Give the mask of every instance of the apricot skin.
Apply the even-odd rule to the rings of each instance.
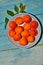
[[[29,31],[30,35],[35,36],[38,34],[38,31],[34,29],[32,29]]]
[[[25,30],[20,34],[24,37],[28,37],[30,35],[28,31],[26,30]]]
[[[13,38],[15,41],[19,41],[21,37],[21,35],[19,34],[15,34]]]
[[[30,23],[31,27],[31,28],[36,29],[38,26],[38,22],[36,21],[31,21],[31,25]]]
[[[27,45],[28,43],[27,39],[24,37],[22,37],[19,42],[20,45],[23,46]]]
[[[11,21],[9,24],[9,27],[13,29],[15,29],[17,25],[16,25],[15,21]]]
[[[23,20],[25,23],[29,23],[31,20],[31,19],[30,15],[25,15],[23,16]]]
[[[35,41],[35,37],[32,36],[28,36],[27,38],[28,42],[34,42]]]
[[[19,25],[23,23],[23,21],[22,17],[17,17],[15,20],[16,24],[18,25],[19,23]]]
[[[24,30],[28,30],[31,29],[30,23],[25,23],[23,27],[24,27]]]
[[[13,37],[15,35],[15,31],[11,29],[10,31],[9,29],[9,33],[8,33],[10,37]]]
[[[17,26],[15,29],[15,31],[16,33],[21,34],[22,30],[23,32],[23,27],[21,26]]]

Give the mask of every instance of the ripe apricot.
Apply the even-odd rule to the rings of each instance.
[[[10,28],[15,29],[17,25],[16,25],[15,21],[10,21],[9,26]]]
[[[31,28],[30,23],[25,23],[23,27],[24,27],[25,30],[29,30]]]
[[[28,31],[26,30],[25,30],[20,34],[24,37],[28,37],[30,35]]]
[[[23,21],[22,17],[17,17],[15,20],[16,24],[22,24],[23,22]]]
[[[33,36],[28,36],[27,38],[28,42],[34,42],[35,41],[35,37]]]
[[[19,34],[15,34],[13,38],[15,41],[19,41],[21,37],[21,35]]]
[[[13,37],[15,35],[15,31],[12,29],[8,31],[10,32],[8,33],[10,37]]]
[[[22,26],[18,26],[15,28],[15,32],[20,34],[23,30],[23,27]]]
[[[36,21],[32,21],[30,25],[31,25],[31,28],[35,28],[35,30],[38,26],[38,22]]]
[[[25,15],[23,16],[23,20],[25,23],[29,23],[31,20],[31,19],[30,15]]]
[[[34,29],[32,29],[29,31],[30,35],[35,36],[38,34],[38,31]]]
[[[20,42],[20,45],[24,46],[28,44],[28,42],[26,38],[24,37],[22,37],[19,42]]]

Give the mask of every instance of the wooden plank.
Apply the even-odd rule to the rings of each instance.
[[[9,40],[7,36],[6,31],[4,28],[4,23],[5,25],[4,20],[5,22],[5,17],[8,17],[9,19],[13,18],[9,16],[6,12],[8,10],[13,10],[14,12],[13,8],[15,4],[18,5],[19,3],[23,3],[26,4],[27,8],[26,6],[26,11],[29,13],[35,14],[39,14],[39,15],[36,15],[40,20],[43,25],[43,13],[42,15],[43,11],[43,0],[0,0],[0,65],[43,65],[43,35],[42,38],[39,44],[36,46],[30,49],[24,49],[16,48]],[[38,13],[42,13],[40,14]]]
[[[12,50],[0,52],[0,65],[42,65],[43,63],[43,47],[39,46],[41,47],[36,47],[29,49],[22,49]]]
[[[6,10],[9,9],[13,10],[13,8],[15,4],[14,4],[15,2],[17,6],[18,5],[20,1],[18,0],[19,1],[15,0],[16,1],[12,0],[13,1],[7,0],[2,1],[4,0],[0,1],[0,50],[1,50],[5,49],[3,50],[10,48],[15,47],[8,39],[6,32],[5,28],[4,30],[4,26],[5,22],[4,24],[5,18],[6,17],[10,18],[9,19],[13,18],[11,17],[8,15],[7,16]],[[42,13],[43,13],[42,10],[43,12],[43,7],[42,6],[43,4],[42,3],[43,1],[39,0],[38,1],[34,0],[36,1],[32,0],[34,1],[30,0],[32,1],[28,0],[30,1],[24,0],[25,1],[21,0],[21,3],[22,1],[25,5],[26,3],[27,8],[26,6],[26,11],[29,13],[37,14],[40,13],[37,17],[40,19],[42,24],[43,24],[43,14],[40,14]],[[42,40],[39,42],[43,44],[43,37]],[[17,2],[18,2],[18,3],[17,4]]]

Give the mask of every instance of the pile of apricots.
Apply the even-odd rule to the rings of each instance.
[[[14,21],[10,21],[9,25],[10,29],[8,33],[9,36],[15,41],[19,41],[19,44],[22,46],[24,46],[35,41],[35,35],[36,37],[38,33],[37,29],[38,25],[38,22],[34,20],[33,21],[30,15],[23,15],[25,16],[15,18],[15,20]],[[22,24],[23,24],[23,25],[22,26]]]

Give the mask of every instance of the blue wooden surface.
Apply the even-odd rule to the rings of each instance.
[[[42,65],[43,63],[43,35],[42,38],[38,45],[30,49],[16,49],[16,48],[9,40],[7,36],[6,31],[4,28],[4,23],[5,25],[4,21],[5,23],[5,17],[8,17],[9,19],[13,18],[7,14],[6,11],[9,10],[13,10],[14,12],[13,7],[16,5],[14,4],[19,5],[20,2],[21,4],[21,2],[25,4],[26,4],[26,11],[29,13],[35,14],[39,14],[40,15],[36,15],[40,20],[43,26],[43,0],[0,0],[0,65]]]

